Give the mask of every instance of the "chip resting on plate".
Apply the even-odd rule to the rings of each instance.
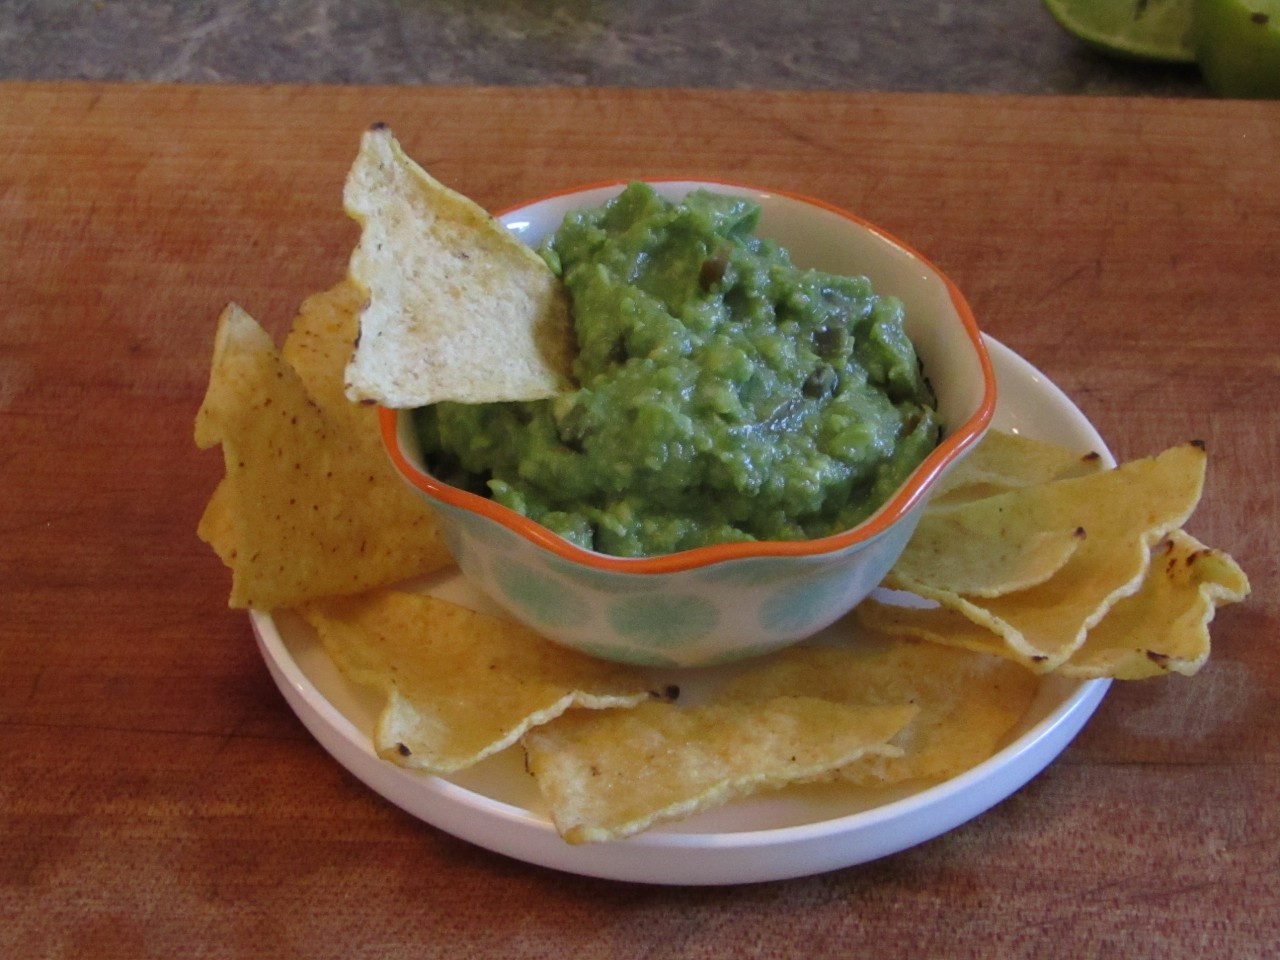
[[[886,602],[874,594],[856,607],[853,616],[863,629],[898,637],[918,638],[937,644],[1009,659],[1030,667],[1037,672],[1050,672],[1037,664],[1026,664],[1024,658],[1012,649],[1003,635],[949,607],[931,603],[923,605],[898,598]]]
[[[1076,678],[1140,679],[1170,672],[1193,674],[1206,662],[1210,648],[1209,624],[1218,607],[1245,599],[1250,589],[1246,575],[1226,553],[1206,547],[1176,525],[1194,509],[1204,479],[1203,445],[1191,443],[1103,474],[1095,474],[1094,458],[1019,437],[992,433],[973,454],[978,465],[957,489],[969,493],[931,503],[921,524],[926,539],[909,547],[886,583],[908,593],[883,592],[861,604],[854,615],[864,628],[1015,659],[1037,672],[1055,671]],[[1016,577],[1019,544],[1030,545],[1031,570],[1050,553],[1035,546],[1035,538],[1054,528],[1061,539],[1072,521],[1080,520],[1081,549],[1045,580],[1039,577]],[[983,573],[967,572],[964,564],[982,564],[982,547],[992,535],[1010,540]],[[959,540],[970,538],[973,548],[962,543],[950,558],[932,558],[949,532]],[[1094,610],[1075,602],[1108,586],[1122,585]],[[1061,485],[1053,479],[1065,468],[1067,477],[1089,477]],[[979,596],[971,587],[985,579],[991,595]],[[1038,521],[1022,512],[1028,503],[1035,505]],[[1027,454],[1027,464],[1016,465],[1020,450]],[[993,440],[997,454],[983,454]],[[1056,656],[1042,656],[1057,642]],[[1045,527],[1057,510],[1056,527]],[[1103,531],[1090,541],[1089,529]],[[1063,645],[1073,630],[1076,640]],[[1021,489],[1022,496],[1003,496]]]
[[[1064,664],[1084,642],[1086,634],[1118,600],[1138,590],[1145,575],[1152,545],[1183,524],[1197,505],[1203,486],[1205,458],[1204,447],[1190,442],[1153,457],[1132,461],[1113,470],[1011,490],[994,496],[938,509],[931,517],[960,531],[992,531],[992,536],[1010,544],[1029,543],[1044,535],[1072,533],[1080,537],[1078,547],[1053,575],[1033,586],[1002,591],[994,584],[985,596],[965,594],[931,584],[928,570],[915,569],[909,577],[893,570],[885,583],[932,600],[1000,638],[1004,652],[1034,670],[1046,672]],[[858,610],[864,625],[900,633],[910,617],[926,618],[907,609],[887,616],[873,601]],[[954,563],[947,557],[939,567],[949,577]]]
[[[930,506],[934,507],[986,497],[1013,489],[1094,473],[1106,467],[1102,457],[1097,451],[1083,453],[1055,444],[1015,433],[993,429],[987,432],[975,449],[956,465],[939,484],[930,500]]]
[[[551,810],[556,829],[570,844],[610,840],[637,834],[658,823],[684,817],[758,791],[813,780],[870,753],[895,754],[900,751],[888,743],[916,714],[914,706],[851,706],[814,698],[780,697],[761,703],[716,703],[686,708],[663,702],[644,703],[632,710],[570,713],[525,735],[527,764]]]
[[[896,562],[887,582],[892,586],[910,590],[921,584],[932,590],[983,598],[997,597],[1045,582],[1068,562],[1087,537],[1084,527],[1016,530],[1012,536],[1009,527],[993,525],[985,512],[957,508],[926,510],[905,550]]]
[[[1049,578],[1072,556],[1086,533],[1082,527],[1033,530],[1026,537],[1012,536],[1007,528],[991,523],[988,515],[949,508],[1014,490],[1098,472],[1106,466],[1097,452],[1082,454],[1058,445],[1009,432],[990,430],[975,448],[948,474],[929,501],[919,526],[888,579],[890,585],[924,582],[935,589],[987,598],[1033,586]]]
[[[528,729],[552,720],[571,708],[632,707],[653,697],[641,673],[561,647],[519,625],[430,596],[402,592],[380,591],[358,597],[316,601],[299,610],[317,631],[327,652],[350,679],[384,692],[389,700],[375,728],[375,749],[385,760],[431,773],[447,773],[463,769],[515,743]]]
[[[851,647],[796,646],[782,651],[728,683],[721,699],[743,703],[765,703],[777,696],[811,697],[851,706],[913,705],[919,712],[889,743],[902,749],[900,755],[869,754],[835,771],[833,778],[865,785],[892,784],[915,779],[941,780],[953,777],[989,758],[1030,705],[1040,684],[1038,678],[1011,660],[921,641],[866,635]]]
[[[369,411],[332,412],[313,400],[301,378],[282,358],[266,331],[238,306],[229,305],[218,320],[209,385],[196,419],[195,440],[202,449],[221,444],[226,472],[208,504],[197,531],[232,570],[231,607],[269,610],[293,605],[316,597],[353,593],[430,572],[452,563],[435,517],[393,472],[379,444]]]
[[[367,294],[357,347],[346,372],[347,393],[354,400],[370,400],[390,408],[414,408],[442,401],[476,403],[546,398],[571,389],[570,368],[576,349],[567,295],[560,280],[538,254],[514,237],[502,224],[469,199],[439,183],[407,156],[389,129],[379,124],[365,133],[343,192],[347,211],[361,225],[361,237],[349,263],[349,275]]]
[[[1064,675],[1083,678],[1112,677],[1120,679],[1140,679],[1172,672],[1191,676],[1206,662],[1210,652],[1209,624],[1219,606],[1244,601],[1251,589],[1246,575],[1229,555],[1205,546],[1180,529],[1152,548],[1152,561],[1140,591],[1117,602],[1100,623],[1091,629],[1084,643],[1060,669]]]

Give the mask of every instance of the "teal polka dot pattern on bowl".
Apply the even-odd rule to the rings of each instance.
[[[760,611],[760,623],[769,632],[797,633],[815,631],[830,621],[833,611],[839,612],[847,605],[844,601],[850,585],[848,576],[829,576],[811,579],[799,579],[774,590],[763,599]]]
[[[621,637],[640,646],[652,649],[674,648],[695,642],[714,630],[720,619],[720,613],[713,601],[694,595],[664,595],[659,596],[649,595],[626,596],[615,600],[609,607],[608,616],[610,624]]]
[[[573,588],[554,577],[511,557],[504,557],[493,560],[494,581],[504,600],[516,608],[533,623],[550,628],[579,627],[590,619],[592,614],[591,604],[577,593]]]

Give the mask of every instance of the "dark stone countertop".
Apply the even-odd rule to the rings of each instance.
[[[1099,55],[1060,29],[1039,0],[529,0],[193,0],[178,3],[153,0],[0,0],[0,79],[258,83],[571,85],[697,87],[1199,97],[1208,95],[1195,67],[1128,62]]]

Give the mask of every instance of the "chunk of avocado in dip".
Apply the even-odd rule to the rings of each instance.
[[[754,235],[761,208],[747,199],[699,190],[672,204],[644,183],[634,183],[604,206],[572,212],[540,251],[569,290],[579,352],[573,368],[578,390],[547,401],[483,404],[441,403],[414,411],[426,461],[439,480],[492,498],[582,547],[617,556],[652,556],[726,541],[810,539],[837,533],[866,519],[884,502],[939,441],[940,428],[933,397],[904,328],[900,301],[874,293],[868,280],[799,269],[780,245]]]

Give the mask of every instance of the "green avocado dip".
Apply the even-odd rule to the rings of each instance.
[[[675,205],[637,182],[604,206],[571,212],[540,252],[569,290],[579,351],[573,370],[579,389],[544,401],[485,404],[440,403],[414,412],[426,462],[439,480],[492,498],[585,548],[617,556],[651,556],[727,541],[808,539],[839,533],[870,516],[937,444],[941,432],[932,394],[904,328],[901,302],[873,292],[867,279],[798,269],[778,244],[754,235],[761,209],[749,200],[699,190]]]

